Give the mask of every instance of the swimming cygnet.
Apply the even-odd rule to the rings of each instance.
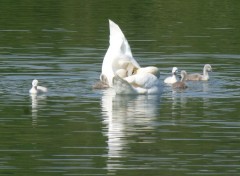
[[[210,64],[205,64],[207,65],[204,65],[203,71],[203,75],[202,75],[198,73],[191,74],[187,75],[186,80],[195,81],[201,81],[201,80],[205,81],[209,80],[209,76],[208,72],[213,70],[212,69],[212,68]]]
[[[100,77],[100,81],[99,81],[92,86],[93,89],[106,89],[110,87],[108,81],[107,77],[105,75],[101,75]]]
[[[166,78],[165,77],[164,83],[171,84],[172,84],[178,81],[177,77],[178,69],[177,67],[173,67],[172,70],[172,76],[170,76]]]
[[[29,93],[34,94],[40,93],[44,93],[47,92],[47,88],[46,87],[38,86],[38,80],[34,79],[32,82],[32,87],[29,91]]]
[[[172,87],[175,89],[186,89],[187,88],[187,84],[186,86],[185,82],[187,74],[185,70],[182,70],[181,73],[181,80],[172,84]]]

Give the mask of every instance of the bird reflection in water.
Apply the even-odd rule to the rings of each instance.
[[[104,134],[107,138],[108,152],[107,164],[107,168],[109,172],[113,172],[119,168],[125,167],[121,161],[123,158],[127,156],[130,151],[129,144],[133,142],[131,138],[135,136],[141,137],[142,132],[153,131],[154,129],[154,123],[156,119],[159,115],[160,103],[160,96],[156,95],[115,95],[114,89],[110,89],[104,90],[101,103],[102,108],[103,120],[104,126],[105,124]],[[152,138],[144,138],[142,142],[154,142]]]
[[[200,108],[208,110],[211,105],[209,101],[209,96],[210,98],[211,94],[209,86],[209,82],[190,82],[190,87],[187,91],[185,90],[178,91],[172,90],[171,99],[172,104],[171,109],[172,117],[178,119],[182,116],[184,117],[191,112],[192,113],[196,113],[195,111],[199,109]],[[203,115],[209,111],[202,111]],[[196,107],[196,108],[193,107],[197,106]]]
[[[45,100],[46,98],[46,96],[44,95],[30,94],[31,100],[32,116],[32,124],[33,126],[37,126],[37,125],[38,112],[39,108],[43,105],[38,103],[41,102]]]

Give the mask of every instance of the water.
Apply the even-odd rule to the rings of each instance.
[[[239,82],[240,39],[239,32],[239,1],[197,1],[193,2],[183,1],[149,1],[145,2],[133,1],[114,2],[110,1],[46,1],[42,2],[25,0],[20,2],[10,1],[0,3],[0,83],[0,175],[127,175],[131,176],[146,175],[217,175],[240,175],[240,157]],[[201,72],[204,64],[208,63],[212,65],[213,69],[208,82],[188,82],[189,89],[181,92],[176,92],[166,85],[161,96],[115,96],[113,89],[103,90],[92,90],[92,85],[98,80],[101,69],[101,63],[108,46],[108,19],[111,19],[120,26],[130,43],[133,54],[142,66],[154,65],[161,69],[161,81],[169,75],[173,66],[192,72]],[[36,96],[30,96],[28,91],[34,78],[38,78],[40,85],[48,87],[49,91],[46,95]]]

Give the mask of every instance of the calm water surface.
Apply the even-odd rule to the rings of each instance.
[[[127,175],[132,176],[147,175],[151,176],[160,175],[173,175],[177,176],[194,175],[240,175],[240,100],[240,73],[239,69],[240,63],[240,27],[239,23],[240,13],[239,9],[240,1],[180,1],[157,1],[153,0],[139,3],[139,1],[123,1],[119,2],[105,1],[50,1],[38,2],[24,0],[20,2],[10,1],[0,3],[0,133],[0,175],[62,175],[66,176],[81,175]],[[165,86],[160,96],[123,96],[115,95],[113,89],[103,90],[92,90],[92,85],[98,80],[101,69],[101,63],[108,46],[108,18],[119,24],[129,41],[133,54],[141,66],[155,65],[161,69],[161,81],[169,75],[173,66],[192,72],[201,72],[204,64],[208,63],[212,65],[213,71],[210,75],[211,79],[207,82],[188,82],[189,88],[181,92],[172,91],[171,87]],[[30,96],[28,91],[34,78],[38,79],[41,85],[48,87],[49,91],[46,95]]]

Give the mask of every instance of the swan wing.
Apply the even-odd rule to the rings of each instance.
[[[158,78],[154,75],[150,73],[139,73],[141,74],[136,74],[125,78],[126,81],[133,85],[137,85],[137,87],[140,87],[145,89],[149,89],[155,86],[159,86],[159,82],[160,83]]]
[[[123,79],[118,76],[114,76],[113,81],[113,86],[115,90],[116,94],[136,94],[136,92],[133,88],[127,81]]]
[[[40,92],[47,92],[48,91],[46,87],[41,86],[37,86],[37,90]]]
[[[153,75],[149,73],[145,73],[147,74],[138,74],[127,77],[123,79],[118,76],[115,76],[113,80],[113,82],[114,88],[117,94],[156,94],[160,93],[160,83],[156,76]]]

